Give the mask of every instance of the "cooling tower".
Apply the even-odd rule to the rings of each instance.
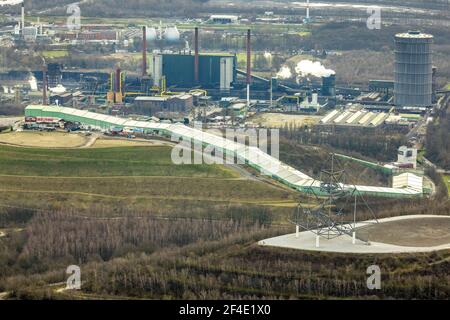
[[[433,40],[433,36],[416,31],[410,31],[407,33],[397,34],[395,37],[395,68],[394,97],[394,103],[399,106],[430,106],[432,103],[432,56],[431,47]]]

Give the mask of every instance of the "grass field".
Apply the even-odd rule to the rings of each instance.
[[[68,54],[69,54],[67,50],[50,50],[46,51],[43,51],[42,54],[45,58],[49,59],[62,58],[68,56]]]
[[[216,165],[174,165],[171,161],[171,146],[107,147],[79,149],[46,149],[0,146],[0,205],[49,210],[67,208],[86,214],[96,213],[108,215],[128,211],[148,212],[157,215],[195,216],[199,217],[211,215],[220,216],[227,213],[229,206],[272,208],[279,213],[280,221],[286,222],[287,216],[295,204],[293,192],[258,181],[244,179],[236,172],[228,167]],[[213,213],[210,208],[215,208]]]

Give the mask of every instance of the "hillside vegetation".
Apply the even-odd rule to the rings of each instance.
[[[231,207],[263,207],[268,210],[274,209],[284,216],[284,206],[291,207],[295,205],[295,198],[290,190],[257,181],[241,178],[237,172],[224,166],[212,165],[174,165],[170,159],[171,148],[163,146],[99,148],[89,149],[47,149],[0,146],[0,205],[19,208],[72,211],[87,215],[97,214],[110,216],[134,211],[145,212],[146,215],[196,217],[210,216],[219,217],[228,215]]]
[[[46,149],[0,146],[0,292],[6,292],[7,297],[20,299],[111,298],[196,299],[298,298],[421,298],[425,299],[448,298],[450,251],[421,255],[369,256],[333,255],[258,247],[256,241],[294,231],[287,219],[294,213],[296,202],[302,199],[299,195],[280,186],[242,177],[228,167],[203,165],[177,166],[170,161],[170,148],[161,146],[87,149]],[[449,214],[450,207],[426,200],[367,199],[380,216],[433,213]],[[314,173],[328,155],[324,150],[305,148],[283,141],[280,155],[301,168]],[[62,291],[67,276],[64,270],[72,264],[80,265],[82,272],[82,291]],[[371,293],[366,286],[366,268],[374,263],[379,264],[383,272],[383,290]],[[365,212],[357,218],[367,219]],[[301,156],[302,149],[308,152]]]

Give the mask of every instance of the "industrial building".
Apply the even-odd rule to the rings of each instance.
[[[324,126],[329,126],[345,128],[376,128],[382,125],[387,118],[389,117],[389,113],[385,112],[373,112],[365,109],[361,106],[357,105],[355,106],[350,106],[349,108],[341,110],[334,110],[328,113],[319,121],[319,125]]]
[[[406,146],[400,146],[398,150],[398,159],[397,161],[400,166],[409,165],[414,169],[416,169],[417,163],[417,149],[415,148],[409,148]]]
[[[393,92],[394,88],[394,81],[390,80],[369,80],[369,91],[374,92],[381,92],[387,94],[389,94]]]
[[[392,184],[394,188],[410,188],[414,190],[421,191],[423,190],[423,176],[419,176],[415,174],[408,172],[393,176],[393,179],[392,177],[393,182]]]
[[[433,81],[432,58],[432,51],[431,46],[433,42],[433,36],[429,34],[425,34],[418,31],[410,31],[407,33],[403,33],[395,35],[395,61],[394,100],[394,104],[398,106],[432,106],[432,85]]]
[[[193,100],[193,96],[189,94],[178,94],[180,95],[164,96],[140,96],[135,98],[133,106],[133,111],[141,114],[150,116],[154,115],[158,112],[187,112],[191,110],[194,105]]]
[[[336,78],[335,74],[333,74],[331,75],[322,77],[322,88],[321,92],[323,96],[334,96],[336,95],[336,91],[335,86]]]
[[[212,15],[211,17],[210,15],[209,22],[210,22],[218,24],[227,24],[236,23],[239,21],[239,17],[234,15]]]
[[[169,137],[175,136],[192,141],[197,141],[206,146],[211,146],[225,155],[230,155],[254,168],[263,172],[270,177],[298,191],[308,193],[313,192],[318,195],[323,194],[322,182],[315,179],[284,163],[255,147],[250,147],[223,137],[179,124],[160,123],[132,120],[70,108],[38,105],[30,105],[25,110],[25,117],[44,117],[67,121],[76,122],[86,126],[107,131],[113,128],[133,128],[144,133],[151,133]],[[423,190],[417,190],[416,186],[403,185],[401,188],[343,185],[345,189],[355,190],[361,194],[386,197],[423,197]]]
[[[168,87],[191,88],[195,87],[210,88],[218,88],[225,91],[230,90],[237,77],[237,60],[235,55],[229,54],[199,54],[198,59],[198,79],[196,79],[196,55],[188,53],[181,53],[177,54],[154,54],[150,60],[150,73],[156,85],[160,84],[164,76]]]
[[[63,41],[80,42],[105,42],[118,43],[119,37],[118,32],[110,30],[105,30],[101,31],[93,31],[71,32],[60,33],[56,36]]]

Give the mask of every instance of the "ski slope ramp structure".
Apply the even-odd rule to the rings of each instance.
[[[321,182],[284,163],[255,147],[250,147],[207,132],[180,124],[160,123],[155,122],[139,121],[122,118],[71,108],[54,106],[31,105],[25,108],[25,116],[30,117],[56,118],[74,122],[79,122],[84,125],[101,130],[109,130],[113,127],[138,129],[144,133],[151,133],[174,139],[180,138],[212,147],[216,150],[239,161],[259,170],[264,174],[278,181],[291,188],[301,192],[313,192],[321,195]],[[349,190],[356,189],[358,193],[366,195],[386,197],[404,198],[423,197],[423,190],[407,186],[399,188],[353,185],[342,185]]]

